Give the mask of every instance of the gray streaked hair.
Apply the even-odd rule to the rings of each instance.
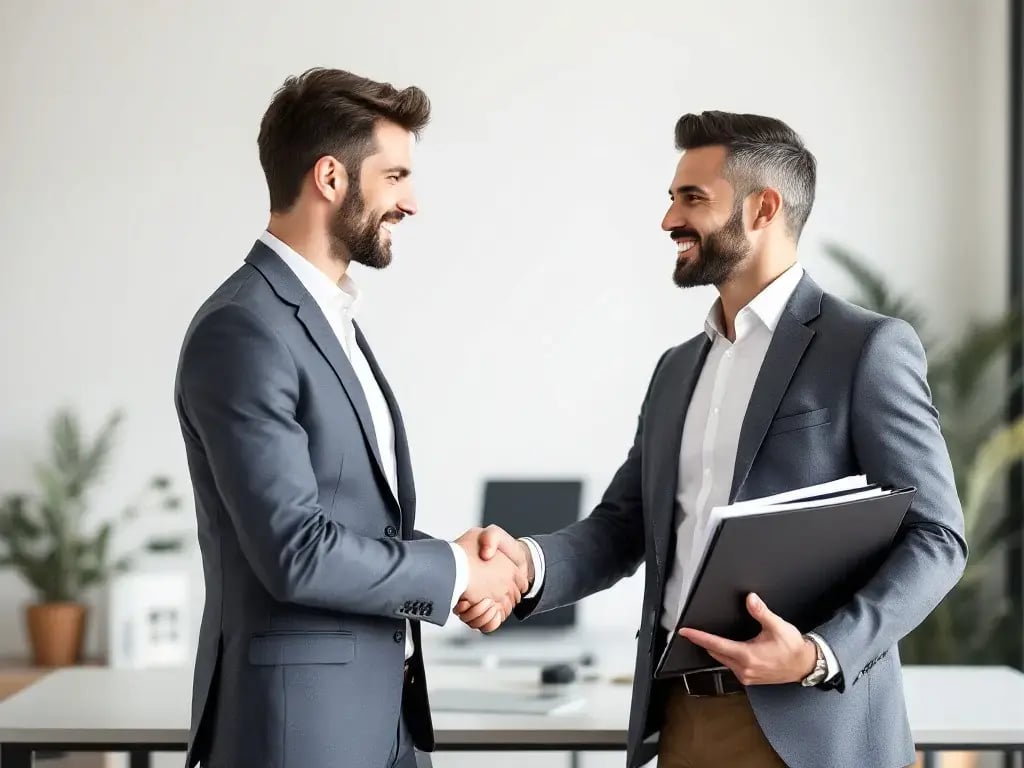
[[[794,240],[798,240],[814,203],[816,180],[816,160],[797,133],[781,120],[765,116],[714,111],[706,111],[699,114],[684,114],[675,125],[675,145],[679,151],[714,145],[724,146],[727,153],[724,170],[737,195],[737,203],[750,194],[771,186],[781,194],[787,228]]]

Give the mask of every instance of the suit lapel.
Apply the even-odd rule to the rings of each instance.
[[[382,460],[367,400],[357,375],[348,357],[340,345],[336,336],[324,317],[318,305],[311,298],[299,307],[297,315],[315,344],[331,366],[343,387],[357,415],[368,447],[374,457],[378,467],[385,478]]]
[[[681,346],[678,353],[668,357],[663,375],[667,385],[660,387],[649,404],[648,413],[657,414],[657,419],[649,419],[645,426],[648,436],[643,447],[645,454],[651,457],[651,497],[646,505],[651,511],[651,524],[656,562],[659,578],[663,581],[673,544],[676,503],[682,434],[690,402],[711,344],[707,335],[703,333]]]
[[[806,273],[798,285],[780,318],[754,386],[741,428],[729,501],[734,502],[742,487],[802,357],[815,334],[806,324],[820,314],[822,291]]]
[[[257,240],[246,260],[261,272],[280,298],[297,308],[296,314],[312,341],[330,365],[346,393],[359,421],[367,447],[375,459],[382,481],[387,482],[367,401],[354,369],[338,340],[319,307],[297,277],[272,249]]]
[[[398,403],[390,386],[383,374],[358,324],[354,324],[357,342],[366,359],[386,401],[392,418],[397,470],[397,484],[398,498],[403,518],[403,532],[410,537],[415,523],[415,491],[407,436]]]

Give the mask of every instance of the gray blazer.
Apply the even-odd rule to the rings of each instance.
[[[424,752],[434,747],[420,648],[417,619],[443,625],[449,613],[456,570],[449,543],[415,532],[415,494],[406,434],[396,401],[360,331],[356,337],[383,391],[394,419],[399,498],[394,497],[384,475],[368,407],[355,373],[317,304],[286,264],[269,248],[257,241],[242,266],[200,307],[185,336],[176,378],[175,399],[194,491],[207,594],[195,667],[188,768],[199,762],[212,768],[317,768],[344,764],[385,768],[413,742]],[[406,619],[410,619],[417,650],[411,661],[408,685],[403,682]],[[409,732],[398,729],[403,707]]]
[[[914,749],[905,708],[897,642],[917,626],[958,581],[968,556],[951,465],[927,384],[925,353],[914,330],[903,321],[876,315],[825,293],[805,274],[780,319],[746,411],[739,441],[730,500],[758,497],[855,474],[866,474],[870,481],[919,489],[898,536],[898,545],[882,568],[851,602],[815,630],[830,644],[843,671],[821,687],[803,688],[799,684],[749,687],[749,699],[764,733],[784,761],[794,768],[894,768],[914,763]],[[520,618],[571,603],[610,586],[646,562],[645,596],[638,639],[628,750],[629,768],[641,765],[654,757],[662,721],[664,685],[652,681],[653,668],[663,649],[667,634],[660,628],[664,587],[674,548],[673,520],[683,420],[710,343],[704,333],[665,353],[657,364],[640,412],[635,441],[597,508],[587,518],[554,534],[535,537],[544,552],[547,570],[542,592],[516,609]]]

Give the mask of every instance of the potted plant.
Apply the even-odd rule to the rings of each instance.
[[[1007,355],[1021,337],[1021,315],[1014,309],[988,321],[970,320],[956,338],[933,339],[924,320],[924,313],[913,302],[888,290],[884,278],[840,245],[828,244],[825,252],[851,275],[861,292],[852,301],[868,309],[905,320],[915,327],[925,347],[928,361],[928,381],[951,458],[958,494],[964,513],[966,537],[971,549],[963,578],[918,628],[900,642],[901,659],[910,664],[1017,664],[1021,652],[1019,622],[994,578],[1003,568],[1007,549],[1019,535],[999,491],[1004,488],[1007,472],[1024,457],[1024,417],[1009,421],[1006,416],[1009,394],[1022,385],[1022,370],[1011,370],[1009,387],[1005,383]]]
[[[85,441],[76,415],[63,409],[55,415],[50,428],[50,456],[34,468],[39,491],[35,495],[11,494],[0,500],[0,565],[15,569],[35,592],[36,600],[26,608],[26,625],[36,666],[62,666],[76,663],[80,658],[87,613],[83,595],[90,589],[103,584],[115,573],[130,568],[134,552],[114,559],[110,554],[111,538],[117,525],[136,518],[145,510],[154,509],[171,512],[180,508],[180,499],[172,493],[169,478],[154,476],[118,515],[87,526],[88,493],[101,477],[108,464],[122,416],[120,411],[110,415],[93,440]],[[142,549],[165,551],[182,547],[185,539],[179,535],[164,535],[144,541]]]

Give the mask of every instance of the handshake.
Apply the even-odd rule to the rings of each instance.
[[[455,541],[468,555],[469,567],[468,585],[454,609],[454,613],[471,628],[493,633],[511,614],[513,609],[528,592],[534,579],[533,559],[526,544],[516,539],[499,527],[492,525],[485,529],[472,528]]]

